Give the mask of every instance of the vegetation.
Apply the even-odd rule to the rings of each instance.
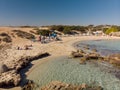
[[[4,42],[8,43],[12,42],[12,41],[11,37],[6,37],[2,39]]]
[[[40,35],[45,36],[49,36],[50,30],[37,30],[37,34]]]
[[[117,27],[112,27],[106,30],[105,31],[106,34],[109,34],[113,32],[118,32],[119,31]]]
[[[1,33],[0,36],[10,36],[6,33]]]
[[[28,25],[24,26],[19,26],[22,28],[36,28],[38,26],[31,26]]]
[[[30,33],[37,35],[38,34],[34,31],[30,30]]]
[[[0,40],[1,41],[8,43],[12,42],[12,38],[6,33],[1,33],[0,36],[4,37],[1,39]]]
[[[36,37],[34,35],[20,30],[13,30],[13,32],[15,32],[18,37],[29,39],[34,39]]]
[[[57,25],[53,25],[53,27],[52,25],[50,29],[52,30],[56,30],[64,33],[65,34],[73,34],[74,31],[79,31],[83,33],[87,32],[88,28],[89,27],[81,26],[73,26],[65,25],[67,26],[62,25],[58,25],[57,27]]]
[[[64,34],[71,34],[72,33],[70,27],[65,27],[63,31]]]
[[[106,32],[108,29],[109,28],[104,28],[103,31],[103,33],[107,33]]]

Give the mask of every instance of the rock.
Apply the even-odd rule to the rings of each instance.
[[[87,84],[83,83],[82,85],[81,83],[81,88],[84,89],[88,88],[87,87]]]
[[[14,86],[17,86],[20,82],[21,78],[19,74],[17,74],[15,70],[11,70],[13,71],[9,71],[1,74],[0,77],[0,87]]]
[[[120,54],[118,53],[119,54],[115,54],[109,55],[110,60],[111,59],[120,60]]]
[[[39,89],[42,90],[104,90],[102,88],[97,86],[93,86],[91,87],[84,83],[80,85],[76,85],[68,84],[57,81],[52,81],[52,82],[45,86]]]
[[[28,81],[22,88],[22,90],[32,90],[36,88],[37,86],[33,81],[29,80]]]
[[[21,56],[13,60],[9,63],[10,62],[6,62],[6,65],[9,66],[10,69],[16,69],[14,70],[18,71],[27,66],[29,63],[30,62],[37,59],[45,57],[49,55],[50,54],[46,52],[44,53],[38,53],[37,55],[33,56]]]
[[[79,53],[84,54],[86,53],[81,49],[79,49]]]
[[[119,68],[120,68],[120,54],[119,53],[117,54],[113,54],[108,56],[108,62],[113,65]]]
[[[93,52],[97,52],[97,49],[92,49]]]
[[[82,57],[81,59],[80,57],[80,64],[86,64],[87,58],[86,57]]]
[[[6,62],[4,63],[6,64],[1,64],[0,67],[0,87],[1,87],[16,86],[20,83],[21,79],[20,73],[19,72],[21,69],[26,67],[29,63],[30,62],[33,60],[35,60],[41,58],[42,58],[49,55],[49,53],[38,53],[37,55],[33,56],[21,56],[17,58],[14,58],[14,60],[12,60],[9,62],[10,61]],[[7,65],[9,68],[9,72],[7,67]]]
[[[76,52],[72,51],[71,53],[71,57],[75,58],[79,57],[83,57],[83,54],[78,51]]]
[[[87,45],[83,47],[84,49],[89,50],[90,49],[88,45]]]
[[[0,66],[0,74],[1,74],[8,71],[8,67],[4,64],[1,63]]]
[[[98,60],[100,56],[99,54],[95,53],[88,53],[90,54],[86,55],[86,58],[90,60],[90,59],[94,59]]]

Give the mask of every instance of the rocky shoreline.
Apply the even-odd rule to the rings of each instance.
[[[110,73],[114,75],[119,79],[120,79],[120,53],[111,54],[107,56],[104,55],[104,56],[100,54],[99,53],[95,48],[91,50],[89,46],[88,45],[84,45],[87,46],[82,49],[78,49],[78,47],[77,47],[79,43],[78,41],[77,43],[76,43],[73,45],[76,49],[76,51],[72,51],[70,57],[75,58],[80,58],[80,64],[84,64],[88,61],[90,61],[94,62],[96,66],[101,67],[101,71],[104,71]]]
[[[0,51],[0,54],[3,54],[1,55],[0,56],[0,63],[1,61],[3,66],[6,65],[8,69],[8,71],[6,71],[1,74],[0,75],[3,75],[0,77],[4,77],[0,80],[3,81],[3,80],[5,81],[8,77],[9,79],[8,81],[4,83],[5,82],[1,82],[5,85],[2,85],[0,87],[6,85],[4,84],[7,83],[7,85],[12,84],[14,86],[16,86],[20,83],[16,83],[21,81],[21,76],[19,72],[23,69],[25,68],[21,68],[21,66],[26,68],[26,67],[31,61],[30,59],[30,62],[26,61],[26,59],[31,58],[28,56],[32,56],[32,58],[33,60],[33,57],[38,55],[40,54],[44,54],[44,53],[48,52],[55,56],[68,55],[71,51],[75,50],[71,45],[75,42],[84,40],[88,40],[88,37],[66,37],[68,38],[63,38],[63,42],[62,43],[56,42],[51,43],[42,45],[39,43],[34,43],[32,48],[31,50],[17,50],[13,49],[10,45],[10,49],[4,50],[6,52],[1,51],[3,52]],[[110,37],[106,37],[107,40]],[[99,39],[97,36],[96,39]],[[91,39],[95,39],[93,38],[95,37],[91,38]],[[25,59],[25,61],[23,60],[21,59]],[[12,69],[16,69],[15,71]],[[104,36],[103,39],[105,38]],[[46,52],[44,52],[45,50]],[[20,66],[19,64],[20,62]],[[35,68],[34,66],[33,68]],[[13,78],[14,76],[14,80]],[[20,81],[19,79],[20,77]],[[28,45],[28,42],[27,43]],[[22,44],[21,45],[22,47]],[[40,52],[42,53],[39,53]],[[66,53],[63,53],[64,52]]]
[[[38,89],[41,90],[102,90],[104,89],[100,86],[92,85],[90,86],[84,83],[79,85],[77,85],[69,84],[58,81],[53,81],[48,84]],[[21,89],[24,90],[35,90],[33,89],[37,88],[37,86],[34,82],[30,81]]]
[[[50,54],[46,52],[42,53],[37,53],[36,55],[32,56],[20,56],[16,58],[15,58],[12,60],[7,61],[7,59],[11,59],[8,54],[6,50],[8,50],[3,48],[2,47],[1,52],[3,54],[3,52],[6,52],[5,54],[7,55],[4,55],[4,59],[5,60],[6,58],[6,63],[5,61],[3,62],[1,59],[0,73],[0,87],[3,88],[15,86],[18,86],[20,82],[22,79],[21,74],[20,76],[20,71],[23,69],[27,66],[28,66],[28,65],[31,61],[39,59],[50,55]],[[3,55],[0,55],[2,56],[3,56]],[[1,58],[2,60],[3,58]]]

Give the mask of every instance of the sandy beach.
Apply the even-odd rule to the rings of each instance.
[[[71,51],[75,51],[76,50],[74,46],[74,44],[75,44],[81,41],[88,40],[102,40],[100,39],[105,40],[116,39],[120,39],[119,37],[115,37],[101,36],[102,37],[96,36],[73,36],[69,37],[62,37],[62,41],[54,42],[49,43],[45,45],[43,44],[39,47],[41,47],[41,51],[44,51],[45,49],[45,51],[50,53],[52,55],[48,57],[43,59],[44,60],[33,61],[32,63],[35,65],[27,72],[27,76],[32,70],[34,70],[35,67],[36,69],[38,64],[39,65],[48,61],[46,60],[50,60],[49,59],[58,57],[63,56],[69,56],[71,52]]]
[[[32,61],[33,66],[32,66],[26,74],[28,76],[36,67],[37,69],[37,66],[41,65],[41,64],[46,62],[52,58],[54,58],[62,56],[66,56],[70,55],[71,51],[75,51],[75,48],[73,47],[76,42],[87,40],[97,40],[104,39],[108,40],[113,39],[120,39],[119,37],[115,37],[103,36],[71,36],[67,37],[61,37],[62,41],[54,41],[46,44],[42,44],[39,42],[33,42],[29,41],[16,43],[16,41],[12,46],[13,48],[8,51],[11,52],[9,56],[13,55],[15,56],[10,58],[12,59],[9,58],[9,60],[14,59],[12,58],[16,58],[23,55],[31,55],[31,56],[36,54],[40,52],[40,53],[45,52],[51,53],[49,54],[51,55],[47,57],[39,60]],[[14,49],[14,48],[16,45],[16,44],[22,47],[27,44],[31,44],[33,45],[32,50],[28,50],[28,51],[23,50],[19,51]],[[14,87],[16,88],[7,89],[10,90],[20,90],[20,87]],[[6,89],[0,89],[1,90],[8,90]]]

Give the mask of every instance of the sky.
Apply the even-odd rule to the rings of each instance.
[[[97,25],[103,24],[116,25],[120,25],[120,0],[0,0],[0,24],[1,26],[10,25],[16,26],[19,25],[35,25],[39,26],[46,25],[88,25],[92,24]]]

